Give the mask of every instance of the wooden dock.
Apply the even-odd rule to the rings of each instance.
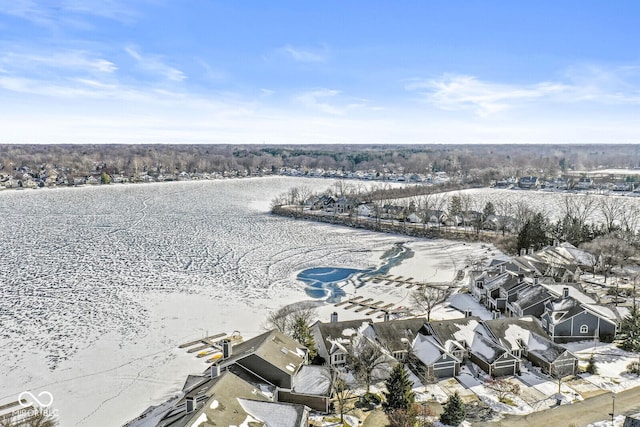
[[[184,348],[191,347],[197,344],[207,343],[211,340],[213,340],[221,338],[227,335],[226,333],[221,333],[214,335],[193,341],[179,345],[179,348]]]

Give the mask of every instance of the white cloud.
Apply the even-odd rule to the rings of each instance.
[[[435,79],[414,79],[405,86],[407,90],[422,93],[428,102],[443,110],[471,110],[479,116],[485,117],[527,104],[535,104],[593,102],[609,104],[640,104],[640,92],[637,84],[639,67],[631,67],[607,69],[590,66],[571,69],[566,72],[563,81],[545,81],[529,84],[501,83],[481,80],[474,76],[449,74]]]
[[[121,22],[133,22],[138,14],[130,6],[130,2],[122,0],[50,0],[46,1],[30,0],[0,0],[0,14],[15,16],[29,21],[37,25],[54,28],[58,27],[62,24],[71,24],[77,27],[84,27],[88,29],[91,25],[78,19],[81,16],[97,16]]]
[[[186,79],[185,73],[178,69],[165,64],[159,56],[155,55],[142,55],[134,46],[126,46],[124,49],[138,64],[144,70],[160,75],[169,80],[178,82]]]
[[[298,62],[311,63],[319,63],[326,62],[328,55],[328,50],[326,46],[323,46],[321,49],[294,47],[290,45],[286,45],[279,50],[289,57]]]
[[[335,97],[340,94],[340,91],[327,89],[318,89],[310,91],[302,93],[295,97],[296,102],[308,108],[314,109],[318,111],[333,115],[341,115],[345,113],[346,108],[331,104],[327,100]]]
[[[27,53],[17,52],[6,46],[4,46],[5,52],[0,55],[0,64],[9,72],[13,71],[18,73],[35,74],[45,73],[49,74],[51,70],[70,70],[74,72],[85,73],[99,73],[110,74],[115,72],[118,68],[114,63],[103,58],[97,57],[81,50],[63,50],[55,52],[46,52]]]
[[[405,86],[408,90],[424,92],[428,101],[440,108],[446,110],[473,109],[479,116],[487,116],[510,108],[518,103],[531,101],[567,90],[566,86],[560,84],[545,82],[537,84],[522,86],[481,81],[472,76],[460,75],[448,75],[438,79],[415,81]]]

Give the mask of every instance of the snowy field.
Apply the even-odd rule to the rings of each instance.
[[[178,393],[188,373],[201,373],[206,364],[176,347],[181,343],[215,333],[239,331],[246,339],[262,332],[266,313],[283,305],[309,299],[296,276],[301,270],[318,267],[334,267],[364,269],[378,267],[383,254],[402,241],[415,255],[389,270],[389,274],[411,276],[418,280],[451,281],[463,264],[467,253],[488,251],[487,247],[442,241],[424,241],[272,216],[268,214],[271,199],[294,185],[306,185],[319,192],[332,184],[327,180],[274,177],[260,179],[107,186],[67,189],[0,191],[0,235],[3,245],[0,280],[0,405],[16,400],[21,392],[51,392],[61,426],[118,426],[140,414],[147,406],[160,403]],[[381,296],[399,305],[406,301],[408,290],[368,284],[361,288],[345,289],[347,295],[358,294]],[[326,320],[335,308],[327,303],[318,313]],[[341,319],[357,315],[351,311],[341,310]]]

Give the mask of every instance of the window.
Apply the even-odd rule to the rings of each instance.
[[[584,324],[580,326],[580,332],[581,334],[585,334],[588,333],[588,326]]]
[[[543,318],[542,321],[542,326],[543,328],[547,328],[547,322],[546,318]]]
[[[334,363],[340,363],[345,362],[345,354],[343,353],[338,353],[333,355],[334,359]]]
[[[396,360],[401,361],[405,361],[406,351],[395,351],[394,353],[393,351],[393,356]]]

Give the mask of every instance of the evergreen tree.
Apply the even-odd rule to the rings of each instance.
[[[316,358],[317,352],[315,342],[309,326],[305,317],[303,316],[295,316],[292,327],[292,338],[300,343],[306,347],[307,347],[309,360]]]
[[[488,201],[485,205],[483,211],[483,218],[486,220],[489,216],[497,214],[496,213],[495,208],[492,202]]]
[[[545,217],[542,213],[537,213],[526,221],[518,234],[517,243],[517,249],[534,247],[537,251],[543,247],[548,243],[547,230],[547,221]]]
[[[450,200],[448,214],[451,216],[459,215],[462,211],[462,200],[460,196],[458,195],[453,195]]]
[[[443,424],[451,426],[457,426],[465,419],[466,415],[466,410],[465,406],[457,392],[450,396],[446,403],[444,407],[444,412],[440,415],[440,420]]]
[[[393,369],[389,377],[385,382],[387,390],[384,395],[386,401],[383,405],[385,412],[390,412],[399,409],[407,410],[415,400],[415,396],[412,390],[413,383],[409,378],[402,364],[397,364]]]
[[[628,315],[622,321],[620,330],[622,337],[622,341],[620,346],[623,350],[636,352],[640,352],[640,312],[634,300],[634,303]]]

